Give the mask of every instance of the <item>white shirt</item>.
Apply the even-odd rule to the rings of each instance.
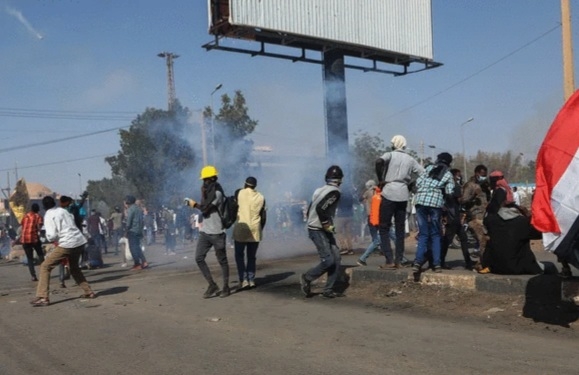
[[[61,207],[55,207],[46,211],[44,218],[44,223],[47,241],[58,241],[58,246],[68,249],[79,247],[87,243],[87,240],[75,224],[73,215]]]
[[[520,206],[521,202],[520,200],[520,196],[518,192],[519,191],[515,191],[514,193],[513,191],[513,196],[514,202],[516,205]]]

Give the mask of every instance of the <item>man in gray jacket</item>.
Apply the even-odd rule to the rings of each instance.
[[[130,270],[140,270],[148,267],[148,264],[143,253],[141,246],[141,241],[143,234],[144,224],[143,211],[136,203],[136,198],[131,195],[127,195],[125,199],[125,206],[127,209],[126,236],[129,244],[129,249],[135,265]]]
[[[406,139],[401,135],[395,135],[391,141],[393,151],[384,153],[376,162],[376,171],[379,182],[379,186],[382,190],[382,199],[380,207],[380,219],[379,230],[382,250],[387,261],[379,268],[386,269],[400,269],[404,254],[405,223],[406,217],[406,210],[410,194],[410,184],[425,170],[415,159],[406,152]],[[392,223],[394,217],[396,241],[395,242],[396,254],[394,260],[389,239],[389,233]]]

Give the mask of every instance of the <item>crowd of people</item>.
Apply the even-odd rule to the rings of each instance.
[[[273,230],[285,228],[285,219],[290,229],[285,235],[300,235],[305,228],[318,253],[320,262],[300,276],[301,289],[305,296],[311,296],[311,283],[325,273],[328,277],[321,296],[331,298],[343,296],[335,288],[342,255],[354,254],[355,236],[362,240],[367,230],[371,236],[370,244],[356,261],[359,266],[367,266],[367,258],[378,250],[384,257],[383,270],[395,270],[409,265],[417,277],[428,268],[437,273],[450,268],[446,260],[450,245],[458,238],[464,261],[464,268],[482,273],[517,274],[537,274],[544,271],[544,266],[536,260],[530,246],[530,240],[541,235],[531,227],[529,210],[521,206],[517,188],[511,189],[502,172],[497,170],[490,173],[485,165],[476,165],[472,178],[463,182],[461,169],[452,168],[453,156],[445,152],[438,155],[434,163],[424,167],[406,151],[406,139],[399,134],[391,139],[391,150],[378,157],[375,164],[376,180],[368,180],[362,193],[358,194],[351,184],[343,184],[344,172],[339,165],[330,166],[325,175],[325,184],[314,191],[310,201],[274,206]],[[213,166],[205,166],[201,171],[202,188],[201,201],[185,197],[183,205],[173,210],[164,206],[158,211],[151,210],[134,196],[126,196],[123,208],[116,206],[107,220],[95,209],[85,218],[82,212],[86,195],[78,203],[68,196],[61,196],[58,205],[51,196],[41,201],[46,212],[44,218],[39,215],[39,204],[33,204],[23,220],[18,237],[26,254],[29,272],[33,281],[39,281],[34,306],[47,306],[50,272],[59,265],[61,288],[68,273],[84,291],[83,297],[95,298],[81,271],[83,264],[89,268],[102,266],[102,255],[114,246],[114,254],[119,255],[119,244],[125,239],[130,255],[122,254],[124,268],[129,258],[134,262],[130,270],[141,270],[149,267],[143,248],[156,242],[156,233],[163,231],[166,255],[174,254],[177,242],[184,244],[188,240],[195,240],[195,262],[209,285],[202,297],[228,297],[231,292],[226,233],[231,225],[239,289],[256,287],[256,259],[267,217],[265,197],[256,190],[257,178],[249,176],[242,187],[229,198],[218,181],[218,170]],[[206,262],[207,255],[213,248],[221,269],[222,283],[219,287]],[[405,241],[411,229],[416,229],[416,255],[412,262],[405,257]],[[468,231],[474,234],[478,248],[478,260],[473,261],[469,248]],[[48,242],[53,242],[53,250],[46,255],[41,246],[41,232]],[[40,279],[35,275],[34,252],[40,262]]]

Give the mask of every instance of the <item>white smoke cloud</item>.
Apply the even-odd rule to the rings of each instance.
[[[28,31],[31,34],[36,38],[40,40],[41,40],[45,37],[39,33],[30,23],[23,15],[21,12],[15,9],[8,7],[6,7],[6,12],[10,15],[16,18]]]

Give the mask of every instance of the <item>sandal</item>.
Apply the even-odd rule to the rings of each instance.
[[[92,299],[96,298],[96,294],[93,292],[87,294],[83,294],[79,297],[82,298],[88,299]]]
[[[41,307],[48,306],[50,303],[50,301],[46,298],[39,297],[34,300],[30,302],[34,307]]]

